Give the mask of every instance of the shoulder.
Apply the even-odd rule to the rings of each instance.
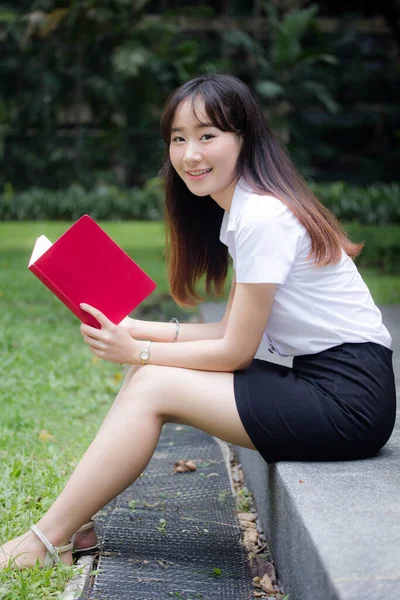
[[[236,228],[237,234],[244,229],[250,230],[261,231],[266,228],[271,229],[275,228],[279,229],[283,227],[294,232],[299,233],[305,231],[303,226],[285,203],[275,197],[267,195],[261,195],[254,193],[249,193],[237,214],[236,219]]]
[[[283,214],[289,210],[287,206],[280,200],[272,196],[266,195],[261,195],[253,193],[247,195],[246,201],[243,205],[239,215],[245,218],[259,217],[268,219],[269,218],[273,218]]]

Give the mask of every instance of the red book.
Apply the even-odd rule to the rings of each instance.
[[[53,244],[44,236],[40,236],[37,240],[28,267],[83,323],[100,328],[98,321],[79,307],[80,303],[86,303],[100,310],[109,319],[116,325],[133,310],[156,288],[156,284],[105,232],[90,216],[84,215],[75,223]]]

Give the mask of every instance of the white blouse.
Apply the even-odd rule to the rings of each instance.
[[[278,283],[272,310],[263,337],[272,352],[285,356],[292,356],[316,353],[343,343],[374,342],[390,348],[392,342],[390,334],[382,323],[382,316],[353,261],[344,251],[338,264],[319,267],[314,264],[312,258],[307,258],[311,244],[310,235],[285,204],[272,196],[258,195],[249,188],[243,178],[237,184],[233,197],[230,211],[224,213],[220,233],[220,240],[227,246],[233,261],[237,283]]]

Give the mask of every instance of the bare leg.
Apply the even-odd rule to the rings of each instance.
[[[77,532],[75,539],[74,547],[78,550],[85,550],[89,548],[95,548],[98,542],[96,532],[94,528],[89,529],[81,532]],[[133,365],[126,373],[124,381],[116,397],[99,430],[100,431],[103,429],[111,412],[118,404],[127,386],[129,385],[130,381],[134,375],[141,367],[140,365]]]
[[[120,400],[124,393],[132,378],[138,370],[142,368],[140,365],[132,365],[127,372],[123,383],[110,409],[102,423],[99,432],[103,428],[109,416],[116,406],[119,404]]]
[[[121,389],[118,402],[114,404],[102,426],[58,498],[37,525],[54,545],[60,545],[70,538],[72,534],[96,512],[130,485],[143,471],[151,458],[158,441],[163,422],[175,422],[191,425],[227,441],[249,448],[255,449],[239,418],[234,397],[232,373],[207,372],[149,365],[137,371]],[[3,547],[7,556],[18,546],[17,552],[27,552],[26,562],[32,561],[31,555],[37,551],[37,543],[32,543],[33,534],[26,534],[17,541],[13,540]],[[0,552],[0,566],[3,558]],[[67,563],[71,557],[65,557]]]

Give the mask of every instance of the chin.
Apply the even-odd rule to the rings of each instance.
[[[192,193],[198,197],[205,197],[210,195],[210,192],[205,191],[203,192],[196,192],[192,190],[190,190]]]
[[[189,181],[189,183],[185,182],[186,186],[189,190],[194,195],[198,197],[204,197],[210,195],[214,191],[205,189],[203,190],[197,188],[199,187],[195,186],[191,186]]]

